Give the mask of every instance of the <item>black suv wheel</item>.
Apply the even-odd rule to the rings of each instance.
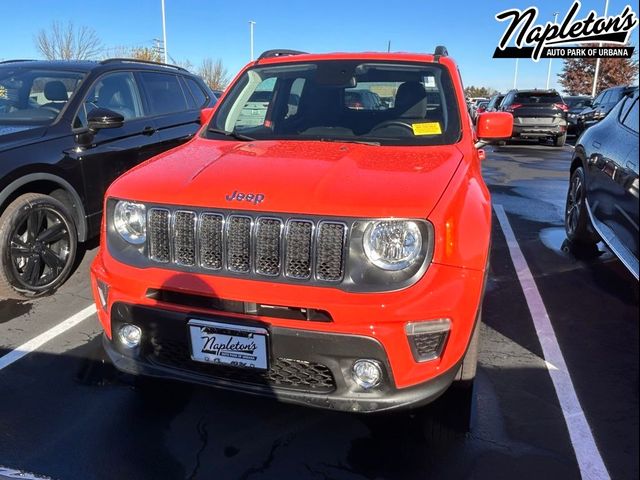
[[[570,183],[566,201],[565,216],[565,228],[568,240],[574,243],[584,245],[594,245],[600,240],[593,228],[586,207],[586,189],[584,171],[582,167],[578,167],[571,175]]]
[[[19,197],[10,204],[0,218],[0,296],[13,297],[33,297],[51,293],[66,280],[72,269],[77,249],[77,237],[76,226],[67,210],[61,202],[47,195],[29,193]]]

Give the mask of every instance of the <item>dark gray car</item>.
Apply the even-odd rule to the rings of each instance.
[[[552,139],[555,146],[560,147],[565,144],[567,133],[567,115],[568,107],[556,90],[511,90],[500,103],[500,110],[511,113],[514,119],[513,138],[535,139],[542,140]]]

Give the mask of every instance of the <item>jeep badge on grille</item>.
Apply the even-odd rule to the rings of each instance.
[[[230,202],[235,200],[236,201],[244,201],[252,203],[255,205],[259,204],[265,199],[265,195],[261,193],[246,193],[235,191],[231,194],[225,196],[225,199]]]

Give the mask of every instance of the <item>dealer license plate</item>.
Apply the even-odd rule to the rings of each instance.
[[[192,318],[188,323],[190,334],[192,354],[191,358],[196,361],[205,363],[267,370],[268,366],[268,331],[264,328],[205,321]]]

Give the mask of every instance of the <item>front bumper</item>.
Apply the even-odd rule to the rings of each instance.
[[[317,332],[269,326],[258,322],[253,323],[269,329],[271,370],[263,372],[210,365],[191,360],[187,324],[194,316],[201,320],[233,322],[237,319],[209,315],[180,313],[162,309],[117,303],[112,306],[112,331],[116,331],[121,323],[134,323],[144,331],[141,346],[131,349],[118,342],[103,336],[104,347],[116,368],[132,374],[186,381],[234,391],[275,398],[282,401],[320,408],[367,413],[416,406],[432,402],[450,386],[459,368],[459,364],[431,380],[409,388],[399,389],[395,387],[387,356],[381,344],[375,339],[362,336]],[[383,369],[383,378],[380,386],[364,391],[351,378],[351,367],[357,358],[376,360]]]
[[[101,249],[91,265],[92,289],[98,309],[97,315],[106,333],[107,349],[117,367],[131,373],[170,378],[274,397],[287,401],[320,407],[353,411],[377,411],[430,402],[446,390],[458,371],[469,344],[479,311],[486,272],[433,263],[416,285],[397,291],[369,294],[355,294],[331,288],[287,285],[206,275],[181,273],[159,268],[140,269],[121,263]],[[237,324],[258,325],[270,331],[272,366],[280,359],[293,360],[293,368],[299,366],[298,361],[316,363],[329,369],[336,385],[325,391],[294,389],[260,380],[239,382],[236,375],[216,374],[193,367],[184,339],[190,318],[222,320]],[[147,351],[138,354],[118,348],[118,342],[111,342],[119,322],[146,322],[143,329],[171,340],[179,339],[183,345],[173,345],[178,359],[155,358]],[[450,330],[441,355],[433,360],[416,362],[405,329],[406,323],[450,318]],[[300,320],[235,312],[221,309],[218,299],[257,304],[288,305],[328,311],[331,317],[329,321]],[[374,359],[383,367],[384,384],[368,392],[357,388],[350,379],[354,359]],[[149,294],[157,289],[209,300],[206,304],[181,304],[166,298],[159,298]],[[98,294],[98,284],[109,287],[107,295]]]

